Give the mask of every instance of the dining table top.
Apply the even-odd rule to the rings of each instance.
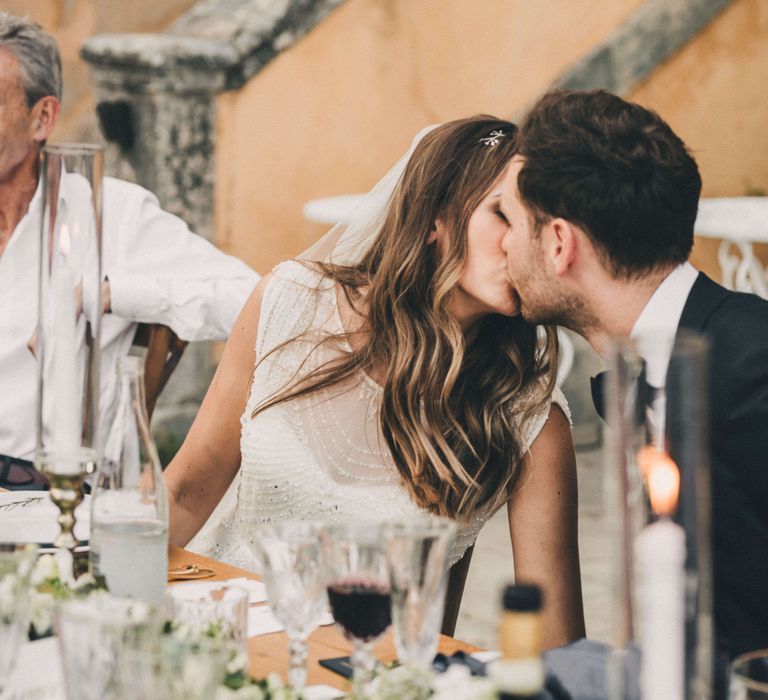
[[[334,625],[317,628],[308,639],[307,685],[323,684],[344,690],[348,689],[349,681],[319,665],[319,660],[352,654],[352,645]],[[249,673],[256,678],[262,678],[274,671],[286,681],[289,664],[287,635],[283,632],[250,637],[248,641]],[[227,564],[177,547],[169,547],[169,569],[194,565],[212,570],[215,574],[205,580],[212,581],[243,577],[260,580],[257,574]],[[474,652],[480,648],[441,634],[437,651],[450,655],[457,651]],[[378,659],[385,663],[395,660],[396,654],[390,629],[375,646],[375,652]]]

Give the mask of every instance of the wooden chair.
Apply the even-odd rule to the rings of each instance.
[[[472,544],[466,551],[462,558],[449,569],[444,613],[441,633],[452,637],[454,634],[457,620],[459,613],[463,592],[473,552],[474,546]]]
[[[146,348],[145,367],[145,390],[147,413],[150,421],[158,398],[179,361],[188,343],[179,339],[172,329],[164,325],[140,323],[134,336],[133,345]]]

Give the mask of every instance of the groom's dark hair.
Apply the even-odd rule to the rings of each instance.
[[[520,196],[529,209],[537,231],[548,220],[559,216],[582,227],[614,275],[631,278],[687,260],[693,243],[693,229],[702,182],[696,163],[683,142],[656,113],[603,90],[585,92],[561,90],[545,94],[531,109],[520,128],[517,151],[526,159],[517,179]]]

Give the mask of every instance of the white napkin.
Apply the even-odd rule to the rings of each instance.
[[[248,601],[250,605],[267,601],[266,587],[262,582],[242,577],[224,580],[214,581],[195,581],[172,583],[173,589],[181,589],[185,595],[189,595],[190,599],[201,597],[211,592],[219,590],[226,587],[235,587],[242,588],[248,591],[249,596]]]
[[[490,651],[486,651],[474,652],[470,655],[474,658],[483,663],[488,663],[496,660],[501,657],[501,652],[489,650]]]
[[[66,700],[64,690],[64,684],[59,647],[56,639],[51,637],[33,642],[26,642],[20,649],[15,669],[11,675],[11,680],[2,698],[9,700]]]
[[[277,619],[272,612],[270,606],[265,605],[248,608],[248,637],[258,636],[283,631],[284,627]],[[327,612],[322,615],[319,625],[322,626],[333,624],[333,618],[331,614]]]
[[[56,521],[59,511],[51,500],[48,492],[34,491],[11,491],[0,493],[0,528],[5,542],[33,542],[43,544],[51,543],[57,536],[60,528]],[[90,533],[90,496],[87,495],[75,511],[76,522],[74,535],[80,540],[88,540]]]

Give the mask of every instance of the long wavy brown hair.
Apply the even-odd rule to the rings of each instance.
[[[531,416],[540,410],[554,387],[557,346],[555,330],[547,327],[541,334],[522,318],[490,314],[479,321],[476,332],[466,337],[448,307],[465,265],[467,228],[470,217],[515,153],[515,124],[483,115],[445,123],[424,136],[414,151],[391,198],[379,235],[360,263],[352,266],[323,263],[310,263],[343,291],[349,304],[360,316],[362,326],[345,333],[325,336],[321,342],[339,343],[362,331],[367,341],[360,347],[341,353],[306,375],[296,379],[254,409],[253,416],[269,408],[337,384],[364,370],[383,377],[383,395],[379,413],[380,427],[405,488],[418,504],[437,514],[465,520],[484,505],[494,509],[506,501],[519,476],[522,457],[520,430]],[[440,255],[429,240],[437,219],[445,224],[449,241]],[[487,141],[494,131],[504,132],[496,141]]]

